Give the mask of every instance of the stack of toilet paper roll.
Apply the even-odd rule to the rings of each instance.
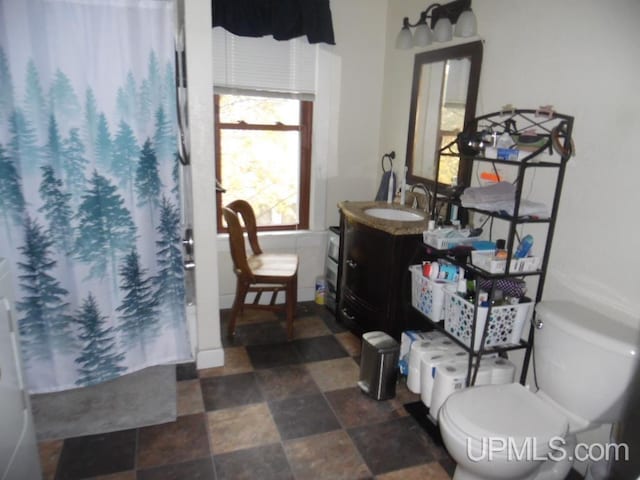
[[[429,408],[429,415],[436,423],[439,410],[443,403],[452,393],[465,387],[469,363],[469,353],[444,334],[436,331],[427,332],[405,331],[401,339],[400,364],[401,372],[407,374],[407,387],[411,392],[419,394],[423,404]],[[515,365],[507,359],[501,358],[494,354],[489,354],[482,357],[474,385],[498,384],[513,383],[515,374]]]
[[[465,388],[466,379],[469,365],[468,358],[463,360],[457,359],[438,364],[435,369],[435,373],[429,407],[429,416],[437,423],[438,413],[442,405],[445,401],[453,392]],[[474,386],[493,384],[504,384],[513,382],[515,374],[515,365],[510,361],[506,359],[495,356],[491,358],[483,358],[480,362]]]
[[[421,360],[424,355],[431,352],[454,351],[463,351],[463,349],[457,345],[449,338],[443,334],[437,333],[429,339],[414,341],[411,345],[408,364],[407,385],[408,389],[414,393],[420,393],[421,389]]]
[[[432,331],[426,332],[413,330],[402,331],[399,361],[400,375],[408,376],[410,354],[413,343],[425,340],[433,340],[437,338],[443,338],[447,337],[443,333],[436,331]]]
[[[427,407],[431,407],[433,391],[437,369],[441,364],[449,364],[468,363],[469,355],[461,348],[456,345],[450,346],[437,346],[429,350],[422,355],[420,363],[420,392],[421,400]]]

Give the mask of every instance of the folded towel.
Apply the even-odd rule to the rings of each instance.
[[[506,182],[499,182],[488,186],[474,187],[467,187],[461,197],[462,202],[474,203],[472,202],[484,203],[504,201],[514,201],[516,188],[513,184]]]
[[[466,189],[460,198],[463,207],[474,208],[482,210],[497,212],[503,211],[511,215],[514,213],[515,201],[515,185],[505,182],[500,182],[488,186],[478,187],[470,187]],[[547,217],[551,214],[548,207],[545,203],[531,201],[526,199],[522,199],[519,208],[519,215],[524,216],[528,215],[533,216]]]

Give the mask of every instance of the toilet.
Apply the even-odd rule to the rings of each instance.
[[[445,446],[457,464],[453,480],[486,480],[497,479],[520,480],[564,480],[572,465],[571,456],[576,443],[576,433],[617,421],[621,414],[626,395],[638,358],[639,330],[579,305],[566,301],[547,301],[539,303],[536,309],[539,328],[535,331],[534,360],[538,391],[534,392],[517,383],[477,386],[452,393],[441,407],[438,416],[440,429]]]

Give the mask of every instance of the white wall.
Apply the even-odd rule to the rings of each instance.
[[[330,105],[329,127],[331,132],[329,155],[327,159],[327,179],[326,226],[338,224],[339,218],[337,203],[342,200],[373,200],[381,173],[379,165],[381,156],[379,145],[383,92],[385,33],[387,6],[386,0],[334,0],[331,4],[336,45],[332,47],[322,46],[325,64],[320,64],[320,89],[332,87],[331,99],[318,98],[318,103],[325,102],[324,107]],[[325,73],[328,65],[333,79]],[[314,149],[324,147],[314,142]]]
[[[479,34],[485,41],[477,114],[500,110],[501,106],[510,103],[520,108],[533,108],[551,103],[557,111],[575,116],[574,137],[577,154],[569,163],[545,289],[545,298],[568,297],[634,322],[640,322],[640,282],[636,276],[640,265],[640,254],[634,249],[640,230],[636,208],[640,198],[636,184],[640,176],[640,163],[634,159],[637,133],[640,129],[640,97],[635,90],[640,69],[637,59],[640,33],[636,26],[640,13],[640,3],[636,0],[619,0],[613,3],[596,0],[541,0],[534,2],[523,0],[483,0],[472,3],[479,25]],[[389,145],[404,152],[406,146],[407,124],[413,55],[419,50],[395,51],[393,44],[404,15],[415,21],[424,4],[418,1],[397,2],[390,0],[386,52],[384,104],[380,153]]]
[[[604,310],[616,310],[638,319],[640,312],[640,282],[637,275],[640,264],[640,256],[633,246],[640,232],[637,211],[640,164],[634,158],[637,134],[640,129],[640,97],[637,93],[637,79],[640,74],[638,59],[640,4],[637,0],[621,0],[610,2],[576,0],[528,2],[524,0],[511,1],[508,8],[498,0],[484,0],[473,5],[479,19],[481,35],[486,39],[479,106],[481,112],[495,111],[506,103],[535,107],[552,103],[558,111],[575,116],[574,135],[577,154],[569,163],[553,247],[545,298],[570,297]]]

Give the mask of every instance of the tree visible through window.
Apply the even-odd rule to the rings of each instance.
[[[258,228],[264,230],[283,230],[308,228],[311,140],[312,102],[295,99],[245,95],[221,94],[215,96],[216,162],[217,177],[227,192],[217,194],[218,209],[236,199],[243,199],[249,202],[256,213]],[[223,228],[220,214],[218,220],[218,230]]]

